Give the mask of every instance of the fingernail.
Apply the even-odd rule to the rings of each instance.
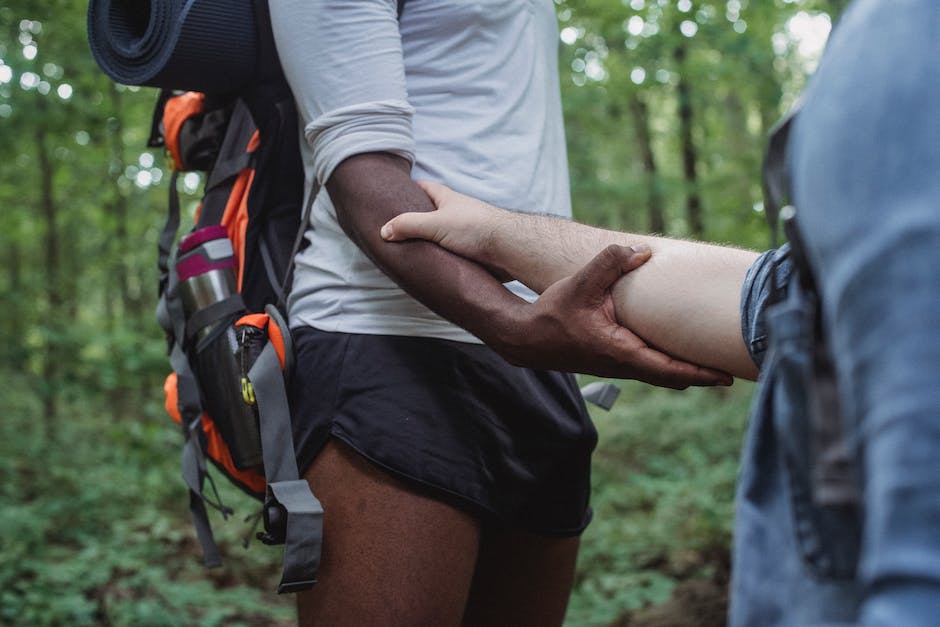
[[[393,230],[390,224],[391,223],[387,223],[381,227],[380,233],[383,239],[390,239],[393,234]]]
[[[635,253],[641,254],[651,251],[650,247],[646,244],[642,243],[638,243],[630,246]]]

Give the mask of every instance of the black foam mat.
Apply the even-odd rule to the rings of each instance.
[[[258,61],[258,36],[252,0],[90,0],[88,11],[88,37],[93,56],[103,71],[115,81],[124,84],[222,93],[235,92],[248,83],[255,74]]]

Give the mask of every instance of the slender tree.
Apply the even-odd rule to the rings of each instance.
[[[648,228],[650,232],[659,233],[665,232],[666,228],[662,197],[659,180],[658,168],[652,142],[649,118],[649,109],[643,97],[639,92],[633,91],[630,96],[629,101],[636,141],[636,147],[639,152],[647,182],[647,194]]]
[[[47,437],[55,432],[54,423],[57,412],[57,398],[60,379],[60,363],[62,356],[59,344],[60,340],[59,325],[63,308],[63,300],[61,291],[60,238],[57,224],[59,211],[55,198],[53,187],[55,175],[55,167],[50,154],[48,134],[44,126],[40,125],[34,129],[34,137],[37,160],[40,193],[39,204],[44,223],[44,262],[45,275],[43,282],[46,288],[47,306],[43,368],[43,412]]]
[[[690,235],[695,238],[702,238],[705,230],[701,197],[698,189],[699,183],[697,167],[698,161],[698,150],[694,140],[694,126],[695,122],[692,102],[691,81],[686,65],[688,51],[685,42],[680,40],[673,53],[678,71],[678,82],[677,86],[679,133],[683,174],[686,187],[686,217]]]

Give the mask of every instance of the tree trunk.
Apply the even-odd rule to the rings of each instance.
[[[120,312],[126,314],[137,311],[139,304],[134,302],[131,293],[127,262],[129,237],[128,232],[128,196],[115,186],[115,193],[108,205],[108,209],[113,216],[115,228],[113,238],[109,247],[112,251],[115,271],[114,275],[120,297]],[[112,88],[110,92],[113,117],[108,121],[107,132],[111,150],[111,171],[120,173],[124,171],[126,166],[125,147],[123,137],[123,124],[121,118],[121,96],[117,89]],[[112,325],[119,321],[112,319]]]
[[[678,111],[680,126],[680,135],[682,155],[683,171],[686,187],[686,214],[690,236],[701,239],[704,233],[703,212],[701,200],[698,190],[698,182],[697,167],[698,155],[693,136],[694,115],[691,100],[691,92],[690,85],[685,67],[687,52],[683,43],[674,49],[674,57],[679,71],[678,87]]]
[[[21,258],[23,254],[20,244],[20,235],[17,228],[16,235],[5,240],[4,246],[5,260],[4,264],[7,272],[7,294],[3,295],[0,300],[9,311],[16,311],[18,306],[22,304],[22,299],[31,297],[26,292],[23,277],[23,267]],[[14,372],[25,372],[27,365],[27,350],[22,340],[25,334],[25,318],[20,315],[10,315],[5,322],[8,326],[4,335],[12,339],[12,345],[4,347],[2,354],[7,363]]]
[[[783,93],[781,86],[770,73],[766,73],[754,65],[751,69],[755,76],[762,77],[757,79],[760,85],[758,103],[761,121],[763,142],[769,138],[771,130],[781,117],[779,106]]]
[[[658,170],[652,143],[649,121],[648,106],[639,93],[634,92],[630,98],[630,106],[635,130],[647,183],[648,221],[650,233],[665,233],[665,221],[662,198],[658,178]]]
[[[45,222],[45,233],[44,238],[45,256],[44,263],[47,300],[47,317],[44,327],[46,336],[43,366],[43,414],[47,438],[54,434],[54,422],[57,411],[57,398],[60,381],[60,340],[57,334],[61,328],[60,319],[63,304],[61,290],[60,267],[60,249],[57,222],[57,208],[53,192],[54,167],[50,155],[45,128],[40,124],[35,131],[35,138],[39,169],[39,179],[41,213]]]
[[[747,117],[746,106],[737,92],[729,92],[724,99],[724,109],[729,133],[725,139],[735,154],[744,154],[748,152],[753,143],[747,124]]]

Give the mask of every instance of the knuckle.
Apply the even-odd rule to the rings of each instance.
[[[623,247],[617,244],[608,244],[605,248],[603,252],[609,256],[616,257],[622,256],[626,250]]]
[[[604,260],[610,263],[618,263],[627,256],[626,249],[620,245],[614,244],[608,244],[602,252],[601,254]]]

